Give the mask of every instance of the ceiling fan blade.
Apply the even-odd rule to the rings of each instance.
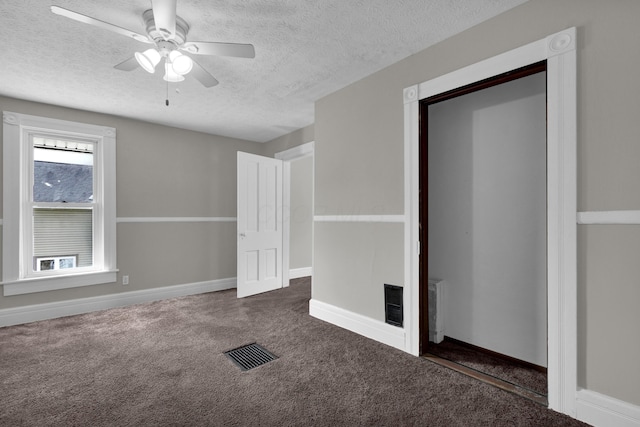
[[[225,56],[249,58],[255,58],[255,50],[253,45],[249,44],[226,43],[216,42],[187,42],[182,45],[181,48],[192,54]]]
[[[193,61],[193,67],[189,75],[191,75],[195,78],[204,86],[208,88],[216,85],[220,82],[216,79],[207,71],[199,64],[195,61]]]
[[[114,66],[114,68],[119,70],[126,71],[131,71],[137,68],[139,64],[135,57],[132,57]]]
[[[165,40],[171,38],[175,35],[177,7],[177,0],[152,0],[152,7],[156,29],[164,36]]]
[[[51,11],[56,14],[83,23],[99,27],[134,39],[141,42],[148,43],[154,43],[148,37],[129,30],[82,14],[56,6],[51,6]]]

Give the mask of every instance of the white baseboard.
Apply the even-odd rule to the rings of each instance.
[[[314,317],[377,341],[399,349],[405,351],[405,332],[403,328],[396,327],[374,319],[351,312],[335,306],[311,299],[309,303],[309,314]]]
[[[236,287],[236,277],[216,280],[133,291],[115,294],[49,303],[4,309],[0,310],[0,327],[20,324],[91,312],[95,311],[176,297],[230,289]]]
[[[597,427],[640,427],[640,407],[590,390],[580,389],[577,394],[576,403],[577,419]]]
[[[296,279],[296,278],[312,276],[312,267],[306,267],[304,268],[290,269],[289,276],[290,279]]]

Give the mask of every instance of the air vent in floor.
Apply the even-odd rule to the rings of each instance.
[[[253,343],[225,352],[225,354],[244,372],[279,358],[258,344]]]

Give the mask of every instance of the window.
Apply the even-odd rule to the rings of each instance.
[[[4,112],[4,135],[3,266],[4,296],[112,282],[116,281],[115,256],[115,129],[107,127],[64,121],[9,112]]]

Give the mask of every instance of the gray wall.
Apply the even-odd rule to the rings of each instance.
[[[292,132],[262,144],[260,154],[269,157],[274,157],[275,154],[300,145],[314,141],[314,126],[312,125]]]
[[[308,156],[303,158],[291,161],[290,165],[291,177],[290,188],[291,192],[290,207],[290,269],[307,268],[312,267],[312,240],[313,218],[313,156]]]
[[[236,217],[236,154],[238,150],[257,153],[264,148],[257,143],[210,135],[110,116],[8,98],[0,96],[0,109],[34,115],[114,127],[117,131],[117,217]],[[0,309],[167,286],[236,277],[236,222],[160,223],[143,223],[118,223],[117,228],[117,265],[119,269],[118,283],[92,286],[8,297],[0,296]],[[121,275],[129,275],[129,286],[121,286]]]
[[[429,277],[445,280],[444,331],[446,336],[543,366],[547,365],[546,250],[546,78],[544,72],[432,105],[428,115],[428,203],[429,209],[428,239]]]
[[[345,215],[403,214],[403,89],[526,44],[573,26],[578,28],[578,210],[640,210],[640,193],[637,188],[640,177],[640,119],[640,85],[636,82],[639,68],[637,18],[640,14],[640,2],[633,0],[531,0],[522,5],[397,63],[316,102],[315,130],[316,150],[315,215]],[[640,322],[639,262],[633,256],[640,249],[640,226],[579,226],[578,233],[578,380],[580,386],[638,405],[640,377],[637,362],[640,358],[640,342],[637,338],[637,326]],[[404,284],[402,264],[394,253],[386,257],[390,247],[398,251],[403,250],[402,224],[369,223],[361,224],[324,222],[315,224],[313,298],[381,321],[385,317],[381,296],[383,283]]]

